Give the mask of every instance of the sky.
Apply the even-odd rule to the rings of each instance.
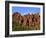
[[[36,7],[19,7],[13,6],[12,9],[12,13],[14,13],[18,12],[22,15],[24,15],[30,13],[31,14],[40,13],[40,8]]]

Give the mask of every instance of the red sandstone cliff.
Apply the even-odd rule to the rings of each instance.
[[[17,12],[12,15],[12,19],[13,21],[19,23],[19,24],[23,23],[21,24],[30,26],[32,25],[35,26],[36,24],[36,27],[40,25],[40,15],[38,14],[31,14],[30,16],[30,14],[22,16],[22,15]]]

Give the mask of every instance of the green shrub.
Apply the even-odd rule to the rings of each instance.
[[[29,25],[23,25],[21,22],[21,24],[14,22],[12,22],[12,31],[23,31],[30,30],[34,30],[34,26],[33,25],[27,26]]]

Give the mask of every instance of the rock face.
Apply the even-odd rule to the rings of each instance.
[[[22,16],[22,15],[17,12],[12,15],[12,19],[13,21],[18,23],[21,24],[31,26],[31,25],[35,26],[36,24],[36,27],[40,25],[40,15],[38,14],[31,14],[30,16],[30,14]]]

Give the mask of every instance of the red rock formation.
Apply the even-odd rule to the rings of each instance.
[[[19,21],[21,14],[20,15],[17,11],[15,14],[14,12],[12,19],[13,17],[13,21],[19,23]]]
[[[29,26],[34,25],[32,26],[38,27],[40,24],[40,15],[38,14],[31,14],[30,16],[30,14],[22,16],[22,15],[17,12],[13,14],[12,18],[13,16],[12,20],[13,18],[13,21],[23,25],[28,25]]]

